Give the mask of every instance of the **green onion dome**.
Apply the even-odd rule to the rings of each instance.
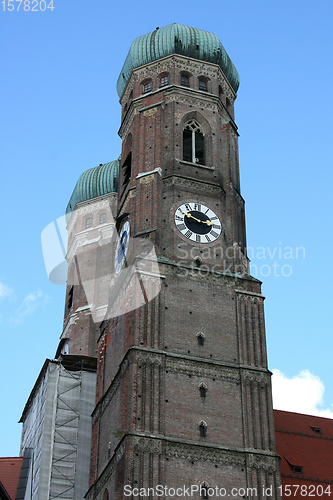
[[[148,63],[155,61],[172,54],[181,54],[196,59],[213,63],[219,65],[233,89],[236,93],[239,86],[239,76],[236,69],[217,36],[209,32],[175,23],[139,37],[133,41],[118,79],[117,86],[117,91],[120,98],[128,81],[132,70]]]
[[[79,177],[67,207],[66,214],[74,210],[76,204],[85,201],[113,192],[118,192],[119,163],[117,160],[104,164],[102,164],[86,171]]]

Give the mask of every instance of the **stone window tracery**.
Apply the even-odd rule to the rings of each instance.
[[[199,124],[196,120],[192,119],[186,123],[183,132],[183,160],[194,163],[204,164],[204,137],[201,128]]]

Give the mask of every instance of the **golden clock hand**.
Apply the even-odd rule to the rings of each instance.
[[[180,209],[181,212],[185,215],[190,218],[192,218],[198,222],[200,222],[202,221],[198,219],[193,216],[188,212],[188,213],[185,212]]]
[[[190,218],[192,218],[198,222],[200,223],[204,223],[208,225],[209,226],[214,225],[212,224],[214,223],[209,220],[205,220],[205,221],[198,219],[192,215],[193,214],[187,213],[185,212],[180,209],[181,212],[185,215]]]
[[[198,222],[202,222],[202,221],[198,219],[189,213],[186,214],[186,215],[191,218],[197,221]]]
[[[212,226],[213,224],[213,222],[209,220],[204,220],[206,221],[200,221],[203,223],[207,224],[208,226]]]

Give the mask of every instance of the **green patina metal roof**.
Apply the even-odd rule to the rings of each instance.
[[[233,89],[236,93],[239,86],[239,76],[236,69],[217,36],[215,34],[198,29],[175,23],[168,26],[161,28],[142,36],[138,37],[132,44],[129,51],[117,82],[117,91],[120,98],[132,71],[132,70],[143,65],[162,58],[172,54],[179,54],[216,64],[220,66]]]
[[[67,214],[74,210],[77,203],[89,200],[105,194],[118,191],[119,163],[118,161],[113,161],[85,171],[79,178],[77,182],[69,202],[67,206],[66,213]]]

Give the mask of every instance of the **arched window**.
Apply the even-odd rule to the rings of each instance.
[[[86,219],[85,228],[87,229],[92,227],[92,223],[93,221],[92,217],[90,217]]]
[[[123,165],[122,164],[123,178],[123,185],[126,185],[129,181],[131,177],[132,157],[132,152],[130,152],[126,158],[126,159]]]
[[[147,93],[152,91],[152,84],[151,80],[146,82],[143,85],[143,93]]]
[[[98,223],[102,224],[106,223],[106,213],[102,213],[100,216],[100,222]]]
[[[207,81],[202,79],[200,79],[199,82],[199,90],[205,91],[209,90],[207,88]]]
[[[199,426],[200,438],[205,438],[207,434],[207,423],[202,420],[202,421],[199,422]]]
[[[72,285],[69,290],[68,295],[67,305],[67,309],[71,309],[71,308],[73,304],[73,298],[74,286]]]
[[[201,332],[198,332],[197,334],[198,344],[199,346],[203,346],[204,344],[205,335]]]
[[[183,74],[182,76],[181,74],[181,85],[187,87],[191,86],[189,84],[189,78],[188,76]]]
[[[204,164],[204,137],[199,124],[196,120],[192,119],[186,123],[183,132],[183,160],[194,163]]]
[[[203,382],[202,381],[199,385],[200,397],[202,398],[206,398],[207,389],[207,385]]]
[[[122,165],[120,178],[122,178],[122,186],[126,186],[129,182],[131,178],[132,172],[132,135],[129,133],[125,141],[123,150],[122,154],[122,158],[126,158],[125,159]]]
[[[208,492],[209,486],[207,482],[203,482],[200,486],[200,494],[202,499],[204,500],[208,500],[209,498]]]
[[[169,84],[169,80],[168,75],[163,75],[160,79],[160,87],[161,87],[165,86]]]

